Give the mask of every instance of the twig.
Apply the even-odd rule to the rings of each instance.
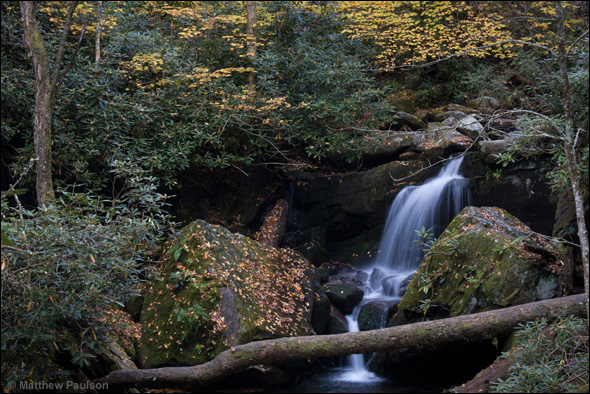
[[[25,168],[16,182],[9,187],[8,191],[14,191],[15,188],[22,179],[28,172],[32,166],[33,162],[37,161],[39,159],[37,158],[30,158],[29,162]],[[6,197],[11,194],[6,193],[8,194],[2,194],[1,197],[2,199]]]
[[[34,254],[35,253],[27,250],[24,250],[13,246],[7,245],[2,244],[1,247],[3,249],[8,249],[23,253],[32,254]]]

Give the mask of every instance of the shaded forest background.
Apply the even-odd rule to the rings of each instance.
[[[281,175],[293,170],[346,172],[363,168],[362,156],[370,137],[394,128],[397,111],[466,102],[485,96],[495,97],[505,109],[521,112],[522,143],[498,159],[502,164],[548,153],[554,168],[549,179],[557,192],[571,189],[573,175],[581,181],[580,193],[588,207],[588,2],[563,2],[562,18],[550,2],[257,2],[254,19],[248,17],[247,2],[29,2],[40,36],[25,44],[24,7],[18,2],[2,1],[2,191],[2,229],[2,382],[23,380],[50,381],[65,373],[61,365],[85,366],[101,352],[100,343],[114,333],[135,336],[137,328],[114,305],[121,305],[150,278],[158,244],[176,228],[170,205],[177,191],[202,179],[225,176],[231,171],[249,172],[260,167]],[[40,141],[34,125],[40,83],[33,69],[31,51],[36,42],[46,49],[49,93],[49,140]],[[563,33],[571,102],[565,105],[559,59],[560,25]],[[49,186],[39,192],[39,147],[49,148]],[[555,128],[569,129],[573,135],[547,141]],[[576,156],[575,167],[567,159],[568,145]]]

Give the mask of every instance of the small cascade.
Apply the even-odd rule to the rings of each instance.
[[[458,173],[463,157],[447,161],[437,176],[420,186],[408,186],[399,193],[390,207],[380,246],[380,252],[369,272],[369,280],[365,285],[365,294],[363,299],[351,315],[347,316],[349,332],[359,332],[358,315],[363,305],[374,300],[401,300],[400,288],[407,284],[423,258],[421,250],[415,242],[418,238],[416,230],[433,228],[433,237],[438,237],[456,215],[466,206],[470,204],[471,195],[468,186],[468,180]],[[366,369],[363,354],[354,354],[347,357],[347,366],[344,372],[338,375],[337,380],[353,382],[368,382],[381,379]]]
[[[380,252],[375,262],[375,266],[382,268],[389,268],[397,271],[406,270],[415,270],[421,262],[422,253],[415,243],[418,238],[416,232],[423,227],[427,229],[432,228],[434,232],[434,237],[438,237],[450,222],[465,206],[469,205],[471,197],[468,187],[468,180],[459,174],[459,169],[464,157],[460,157],[447,162],[438,175],[422,185],[406,187],[397,195],[389,211],[380,246]]]
[[[382,379],[365,368],[364,354],[350,354],[346,360],[346,365],[343,372],[336,377],[337,380],[351,382],[363,382],[378,381]],[[358,316],[361,308],[367,301],[365,300],[356,306],[352,314],[346,316],[349,332],[359,332]]]

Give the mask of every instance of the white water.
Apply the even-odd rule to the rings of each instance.
[[[459,174],[459,168],[462,162],[462,157],[447,162],[436,177],[419,186],[409,186],[403,189],[396,197],[389,211],[382,238],[379,248],[380,252],[375,262],[375,266],[382,268],[392,268],[398,271],[403,270],[415,270],[421,262],[422,254],[415,242],[418,238],[416,230],[433,228],[435,238],[439,236],[442,231],[469,201],[469,191],[466,185],[468,180]]]
[[[364,285],[365,294],[363,300],[347,318],[349,332],[359,332],[359,325],[357,319],[362,305],[374,300],[397,300],[401,298],[398,294],[401,283],[418,268],[423,256],[419,246],[415,242],[418,238],[415,230],[420,230],[423,226],[427,229],[432,228],[434,237],[438,237],[451,221],[470,201],[470,193],[467,186],[468,180],[459,174],[459,169],[463,159],[462,157],[447,162],[438,175],[422,185],[406,187],[397,195],[389,211],[380,246],[380,253],[367,273],[372,274],[373,280]],[[364,356],[360,353],[348,356],[346,369],[337,376],[335,380],[354,382],[371,382],[382,379],[365,368]],[[385,289],[382,284],[388,283]],[[386,283],[382,278],[388,278]]]

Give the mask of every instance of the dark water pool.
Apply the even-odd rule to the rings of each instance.
[[[381,378],[374,376],[369,376],[359,379],[355,376],[348,376],[349,370],[344,368],[340,369],[332,369],[320,370],[311,374],[303,376],[298,384],[287,387],[275,387],[264,392],[273,393],[440,393],[445,387],[426,384],[414,383],[403,383]]]

